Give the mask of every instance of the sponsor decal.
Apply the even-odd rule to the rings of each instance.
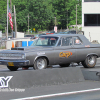
[[[0,88],[8,87],[8,84],[11,79],[13,76],[8,76],[6,77],[0,77]]]
[[[0,92],[25,92],[25,89],[15,88],[0,88]]]
[[[66,51],[62,52],[60,52],[59,55],[59,57],[67,57],[67,58],[72,55],[72,52]]]
[[[37,55],[44,55],[46,53],[44,52],[37,52]]]

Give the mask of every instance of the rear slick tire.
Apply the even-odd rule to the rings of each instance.
[[[17,67],[11,66],[7,66],[7,68],[11,71],[15,71],[19,68]]]

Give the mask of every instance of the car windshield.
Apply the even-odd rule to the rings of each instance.
[[[57,42],[58,38],[59,37],[40,37],[39,39],[35,40],[31,46],[55,46]]]

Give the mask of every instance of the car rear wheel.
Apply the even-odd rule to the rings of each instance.
[[[90,56],[89,56],[83,61],[82,62],[83,67],[84,65],[84,68],[92,68],[96,65],[97,57],[92,55]]]
[[[19,68],[14,66],[13,67],[11,66],[7,66],[7,68],[11,71],[15,71]]]
[[[68,64],[60,64],[61,67],[69,67],[70,63],[66,63]]]
[[[35,62],[34,65],[34,69],[45,69],[47,66],[47,60],[45,58],[41,57],[42,58],[38,58]]]

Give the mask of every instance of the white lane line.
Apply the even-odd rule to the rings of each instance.
[[[77,91],[67,92],[61,93],[51,94],[38,96],[29,97],[16,99],[11,99],[14,100],[23,100],[36,99],[49,97],[58,96],[67,95],[74,94],[87,92],[98,91],[100,90],[100,88],[96,88],[94,89],[85,90]]]

